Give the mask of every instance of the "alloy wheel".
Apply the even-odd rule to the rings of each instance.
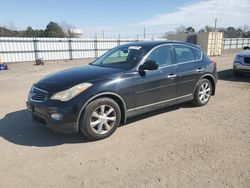
[[[211,89],[208,83],[203,83],[200,88],[199,93],[199,99],[202,103],[206,103],[209,99],[211,91]]]
[[[116,112],[114,108],[108,105],[102,105],[98,107],[97,107],[92,114],[90,120],[90,126],[93,132],[94,132],[97,134],[105,134],[109,132],[114,126],[116,122],[117,117],[116,116]]]

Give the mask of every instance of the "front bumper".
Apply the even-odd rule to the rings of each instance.
[[[242,62],[234,62],[234,67],[233,65],[234,70],[236,70],[240,72],[250,72],[250,65],[246,65],[241,63]]]
[[[78,132],[78,127],[76,121],[76,116],[74,112],[73,108],[65,107],[67,108],[47,107],[33,103],[30,101],[26,102],[28,110],[31,112],[33,122],[37,124],[42,126],[47,127],[53,131],[57,132],[66,133],[74,133]],[[52,118],[51,119],[51,114],[53,114],[56,113],[62,114],[63,118],[60,120],[56,120]]]

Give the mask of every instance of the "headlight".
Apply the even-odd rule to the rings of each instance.
[[[79,84],[67,90],[60,92],[57,93],[52,96],[51,99],[53,100],[68,101],[81,93],[93,85],[90,83],[81,83],[83,84]]]
[[[241,56],[237,55],[234,60],[234,61],[239,62],[243,62],[244,60],[245,59]]]

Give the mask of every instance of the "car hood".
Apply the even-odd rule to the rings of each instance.
[[[124,71],[123,69],[113,68],[109,68],[97,66],[89,65],[84,65],[86,66],[82,66],[74,68],[68,69],[49,75],[37,82],[34,86],[47,91],[50,92],[57,92],[65,90],[70,88],[76,85],[81,83],[88,82],[92,83],[101,79],[103,79],[106,77],[112,77],[115,75],[113,74],[118,74]]]
[[[243,57],[250,57],[250,50],[245,50],[239,53],[237,54]]]

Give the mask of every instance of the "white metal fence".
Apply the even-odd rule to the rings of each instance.
[[[245,46],[250,46],[250,38],[224,38],[223,47],[223,49],[232,49],[243,48]]]
[[[125,44],[125,43],[139,41],[135,39],[100,39],[78,38],[26,38],[0,37],[0,59],[4,62],[15,62],[30,61],[34,61],[39,58],[44,58],[44,60],[51,60],[70,59],[93,58],[97,58],[110,49],[118,45]],[[245,46],[250,46],[250,38],[224,38],[222,48],[225,49],[229,49],[242,48]],[[153,40],[159,40],[158,38]]]
[[[30,61],[34,61],[39,58],[44,58],[44,60],[74,59],[87,58],[95,58],[101,56],[102,54],[116,46],[130,42],[134,42],[139,40],[131,39],[100,39],[78,38],[71,38],[73,39],[65,38],[26,38],[0,37],[0,56],[3,62],[15,62]]]

